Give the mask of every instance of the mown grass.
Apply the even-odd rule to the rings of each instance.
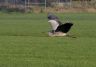
[[[96,14],[94,13],[77,13],[57,14],[60,18],[63,21],[67,21],[67,17],[69,17],[70,20],[73,21],[74,25],[70,31],[69,34],[74,36],[77,38],[65,37],[48,37],[47,32],[48,32],[50,28],[46,18],[47,15],[45,14],[17,14],[19,13],[13,14],[2,14],[1,12],[0,17],[0,67],[96,67],[96,30]]]

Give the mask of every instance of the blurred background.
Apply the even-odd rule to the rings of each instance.
[[[42,12],[40,13],[45,12],[61,12],[59,13],[63,12],[61,13],[66,12],[96,12],[96,0],[0,0],[0,11],[7,12],[11,12],[15,11],[18,12],[16,11],[25,12],[32,12],[39,13]]]

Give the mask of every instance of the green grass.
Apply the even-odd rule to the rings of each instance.
[[[48,37],[47,33],[50,29],[49,25],[46,18],[47,15],[45,14],[18,14],[20,13],[12,14],[6,14],[0,13],[0,67],[96,67],[96,14],[94,13],[75,13],[57,14],[60,18],[62,21],[66,21],[68,19],[65,17],[69,17],[70,20],[73,21],[74,25],[70,31],[69,34],[70,34],[76,37],[77,38],[65,37]]]

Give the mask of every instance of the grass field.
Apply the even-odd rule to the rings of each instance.
[[[96,67],[96,14],[94,13],[71,13],[61,14],[57,14],[60,18],[62,21],[66,21],[67,18],[65,17],[69,17],[70,20],[73,21],[74,25],[70,31],[69,34],[70,34],[76,37],[77,38],[65,37],[48,37],[47,33],[50,29],[49,25],[47,21],[46,14],[21,14],[17,13],[13,14],[8,14],[0,13],[0,67]]]

